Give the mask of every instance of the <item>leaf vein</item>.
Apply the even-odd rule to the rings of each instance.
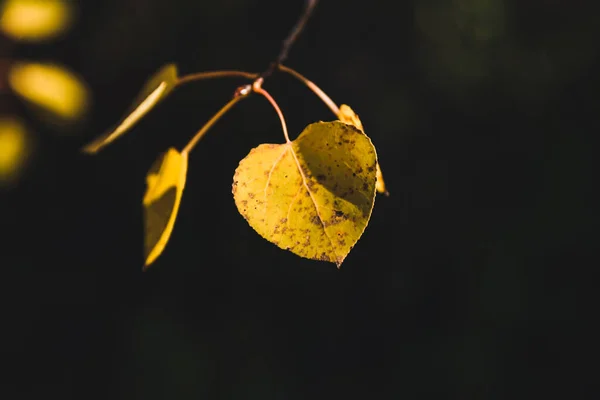
[[[267,190],[269,186],[272,175],[273,172],[275,168],[282,159],[285,154],[288,150],[287,146],[284,146],[284,150],[281,154],[276,160],[269,171],[264,189],[263,188],[264,200],[264,209],[263,214],[266,214],[267,210],[268,197],[267,196]]]
[[[289,219],[293,204],[295,203],[298,197],[298,196],[303,188],[303,187],[301,184],[298,189],[298,190],[290,203],[286,217],[286,224],[289,224]]]
[[[300,174],[302,178],[303,184],[307,191],[313,203],[318,218],[321,223],[324,232],[331,245],[334,254],[336,259],[336,264],[340,264],[339,256],[338,255],[334,243],[332,239],[327,232],[324,221],[322,217],[319,212],[319,208],[315,199],[307,183],[307,179],[302,169],[296,154],[292,146],[292,142],[287,142],[287,145],[290,149]]]

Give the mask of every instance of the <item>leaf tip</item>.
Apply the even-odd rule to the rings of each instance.
[[[144,265],[142,267],[142,272],[147,272],[150,266],[154,261],[152,258],[152,260],[148,257],[145,261]]]
[[[95,154],[100,150],[100,146],[99,146],[93,142],[84,146],[80,149],[81,153],[91,155]]]
[[[345,259],[347,255],[347,254],[345,255],[337,255],[335,256],[335,260],[332,261],[336,266],[338,270],[341,269],[341,266]]]

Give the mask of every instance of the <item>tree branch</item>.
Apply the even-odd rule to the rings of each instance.
[[[287,59],[289,51],[303,30],[314,9],[318,2],[318,0],[305,0],[305,7],[302,14],[286,38],[283,42],[282,47],[278,56],[260,76],[263,79],[271,75],[278,67],[281,64]]]

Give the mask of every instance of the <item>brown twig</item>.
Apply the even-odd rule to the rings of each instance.
[[[271,75],[278,67],[281,64],[287,59],[289,52],[291,48],[303,30],[314,9],[318,2],[318,0],[306,0],[303,12],[298,20],[286,38],[283,42],[282,47],[278,56],[269,66],[264,72],[260,74],[260,78],[265,78]]]
[[[220,77],[241,77],[255,79],[251,85],[244,85],[237,88],[231,101],[221,108],[196,134],[185,147],[182,152],[189,153],[204,135],[225,113],[242,99],[247,97],[252,93],[260,94],[269,100],[279,115],[282,125],[286,142],[290,142],[284,118],[282,113],[274,99],[262,87],[265,78],[271,75],[275,70],[282,69],[282,63],[286,60],[291,48],[303,30],[316,5],[319,0],[306,0],[304,11],[284,41],[279,54],[264,72],[259,75],[243,71],[236,71],[228,70],[197,73],[182,77],[177,81],[177,85],[181,85],[189,82],[205,79]],[[304,78],[305,83],[334,110],[337,106],[323,93],[313,84]],[[283,67],[286,72],[291,73],[287,68]]]

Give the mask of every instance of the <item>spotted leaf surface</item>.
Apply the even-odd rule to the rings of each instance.
[[[374,203],[377,159],[375,149],[368,137],[355,126],[338,121],[313,123],[306,128],[296,140],[281,144],[263,144],[253,149],[240,163],[236,170],[232,189],[236,206],[241,214],[260,235],[281,248],[310,259],[333,262],[339,267],[361,236],[368,223]]]
[[[348,105],[343,104],[340,106],[338,118],[343,122],[353,125],[359,129],[364,132],[363,126],[358,116]],[[377,192],[384,194],[388,196],[390,192],[387,191],[379,163],[377,163],[377,167],[376,176],[377,177],[376,188]]]

